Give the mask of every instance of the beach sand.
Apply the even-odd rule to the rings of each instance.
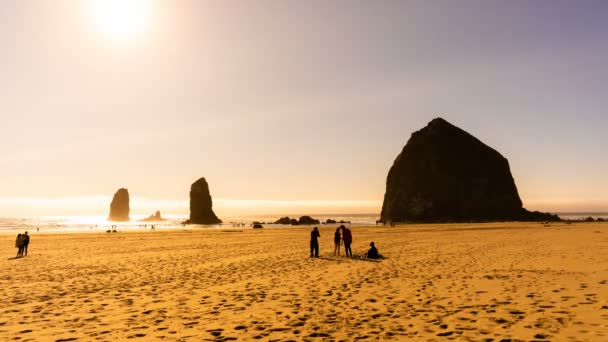
[[[370,241],[374,241],[386,259],[379,261],[353,260],[332,256],[334,227],[320,227],[321,258],[309,259],[309,227],[264,229],[198,229],[120,233],[45,234],[32,233],[29,256],[15,260],[14,235],[0,235],[0,270],[0,340],[60,341],[79,340],[85,341],[138,339],[143,341],[260,340],[290,341],[313,340],[356,340],[363,339],[439,341],[452,339],[478,341],[503,340],[608,341],[608,224],[598,223],[555,224],[525,223],[494,223],[488,224],[416,225],[396,227],[353,227],[353,253],[366,253]]]

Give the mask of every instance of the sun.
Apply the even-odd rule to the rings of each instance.
[[[121,42],[131,41],[142,35],[149,27],[151,18],[150,0],[88,0],[89,12],[93,23],[98,31],[111,40]]]

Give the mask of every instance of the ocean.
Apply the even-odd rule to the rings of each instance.
[[[166,221],[156,223],[147,223],[138,221],[148,216],[142,215],[140,216],[132,216],[132,221],[116,223],[107,221],[107,216],[44,216],[13,218],[0,218],[0,233],[15,233],[24,231],[50,233],[68,233],[103,232],[116,225],[118,230],[137,230],[150,229],[152,224],[158,229],[183,229],[181,223],[187,219],[187,215],[168,215],[164,217]],[[220,225],[204,226],[208,228],[215,229],[238,228],[240,223],[247,227],[254,222],[261,222],[270,227],[282,227],[282,225],[269,224],[268,222],[273,222],[284,216],[289,216],[298,219],[300,215],[255,215],[253,216],[242,216],[222,217],[224,224]],[[323,222],[328,219],[350,222],[352,226],[374,225],[379,218],[379,214],[342,214],[330,215],[325,214],[321,215],[309,215]],[[580,220],[590,217],[608,220],[608,212],[571,212],[569,213],[557,213],[563,220]]]
[[[137,230],[150,229],[152,224],[158,229],[183,229],[181,223],[187,219],[187,215],[169,215],[163,216],[167,221],[155,223],[138,221],[147,217],[146,215],[132,216],[130,222],[107,222],[107,216],[42,216],[15,218],[0,218],[0,233],[16,233],[26,231],[30,232],[61,233],[103,232],[116,226],[118,230]],[[284,216],[288,216],[298,219],[301,215],[259,215],[257,216],[243,216],[221,217],[224,223],[220,225],[204,226],[208,228],[223,229],[237,227],[243,223],[247,228],[252,222],[274,222]],[[353,225],[374,225],[379,218],[378,214],[344,214],[330,215],[309,215],[323,222],[329,219],[349,222]],[[264,224],[268,226],[280,227],[283,225]]]

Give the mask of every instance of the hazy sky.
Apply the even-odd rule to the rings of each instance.
[[[344,201],[343,206],[366,207],[379,211],[390,166],[412,133],[439,115],[481,139],[507,157],[525,206],[536,210],[608,210],[608,43],[608,1],[220,1],[178,0],[144,1],[145,25],[136,32],[120,32],[120,27],[104,27],[91,1],[0,0],[0,215],[49,214],[49,210],[66,213],[107,213],[107,197],[120,187],[128,187],[133,197],[153,202],[144,212],[166,204],[172,212],[187,199],[190,183],[205,175],[222,213],[226,200]],[[117,5],[114,12],[121,21],[141,20],[120,12],[128,5]],[[234,202],[250,208],[252,202]]]

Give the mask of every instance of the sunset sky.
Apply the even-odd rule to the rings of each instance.
[[[95,0],[0,0],[0,216],[107,213],[110,196],[120,187],[128,187],[140,214],[158,209],[171,213],[186,213],[189,185],[201,176],[207,177],[219,214],[260,207],[260,211],[287,211],[304,206],[312,212],[380,212],[387,172],[411,134],[438,115],[471,133],[507,157],[526,208],[555,211],[608,211],[608,1],[290,1],[108,0],[105,4]]]

